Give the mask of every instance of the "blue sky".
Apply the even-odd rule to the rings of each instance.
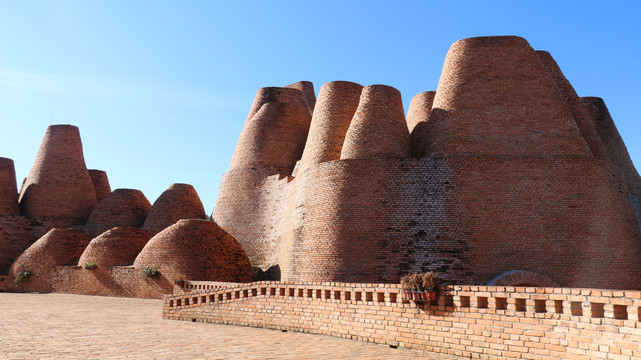
[[[416,93],[436,89],[446,52],[452,43],[466,37],[492,35],[516,35],[525,37],[535,49],[549,51],[580,95],[603,97],[636,165],[641,166],[641,130],[639,104],[641,100],[641,2],[633,1],[393,1],[57,1],[3,1],[0,5],[0,156],[14,159],[19,184],[28,173],[48,124],[73,124],[80,128],[87,166],[107,171],[112,188],[140,188],[152,203],[172,183],[180,182],[194,184],[209,214],[213,210],[221,176],[227,171],[235,145],[258,87],[282,86],[301,80],[313,81],[317,93],[323,83],[343,79],[364,84],[388,84],[402,91],[405,108]]]

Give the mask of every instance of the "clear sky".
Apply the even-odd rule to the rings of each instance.
[[[227,171],[234,148],[257,89],[267,86],[282,86],[301,80],[313,81],[317,93],[323,83],[344,79],[365,85],[384,84],[400,89],[406,110],[413,95],[436,88],[448,46],[462,38],[490,35],[516,35],[525,37],[535,49],[549,51],[580,95],[603,97],[636,165],[641,167],[641,130],[639,104],[641,97],[641,1],[350,1],[98,1],[56,1],[0,1],[0,156],[14,159],[19,184],[27,176],[47,126],[54,124],[73,124],[80,128],[87,167],[107,171],[112,188],[140,188],[152,203],[170,184],[180,182],[194,184],[209,214],[213,210],[221,176]]]

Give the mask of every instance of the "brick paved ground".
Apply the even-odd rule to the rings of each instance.
[[[317,335],[233,326],[161,320],[161,300],[155,300],[55,294],[26,294],[0,293],[0,359],[265,359],[405,359],[409,357],[432,359],[454,359],[449,357],[433,356],[405,349],[392,349],[386,346]]]

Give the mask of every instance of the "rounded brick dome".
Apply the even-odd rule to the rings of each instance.
[[[150,203],[141,191],[132,189],[116,189],[99,203],[92,212],[87,221],[85,227],[88,233],[92,238],[97,236],[109,229],[116,227],[133,227],[138,228],[142,226],[151,207]]]
[[[137,256],[151,238],[152,234],[148,230],[126,227],[116,227],[106,231],[92,240],[84,251],[79,261],[79,265],[82,266],[88,262],[96,262],[100,268],[107,268],[113,266],[131,265]]]
[[[243,282],[250,282],[252,278],[252,268],[248,258],[239,242],[213,222],[205,220],[184,219],[160,232],[150,240],[135,260],[134,266],[138,269],[153,267],[160,269],[160,274],[171,281],[182,279],[188,280]]]
[[[49,291],[51,287],[51,281],[53,277],[53,272],[57,266],[68,265],[74,264],[80,257],[87,246],[91,242],[89,237],[82,229],[58,228],[54,228],[48,232],[23,252],[14,262],[11,267],[11,273],[15,275],[24,270],[28,270],[33,274],[24,285],[27,290],[38,291]]]
[[[168,189],[164,191],[154,203],[150,210],[144,223],[143,228],[148,230],[155,234],[182,219],[206,219],[206,214],[202,203],[196,191],[192,185],[186,184],[171,184]]]

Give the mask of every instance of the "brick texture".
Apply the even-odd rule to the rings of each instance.
[[[152,206],[141,191],[132,189],[116,189],[99,203],[92,212],[87,221],[85,227],[88,234],[93,238],[114,227],[142,227]]]
[[[81,229],[60,229],[56,228],[49,231],[20,255],[14,262],[11,267],[11,274],[15,276],[22,271],[28,270],[33,274],[24,283],[22,287],[18,286],[13,289],[17,290],[47,292],[51,291],[54,270],[57,266],[66,265],[70,265],[76,263],[91,240],[88,235]]]
[[[149,231],[142,229],[122,227],[116,227],[104,232],[92,240],[82,254],[77,265],[82,266],[89,262],[93,262],[97,263],[99,268],[108,268],[114,266],[118,266],[133,265],[135,259],[153,235]]]
[[[599,358],[639,359],[641,339],[639,312],[641,297],[640,291],[607,291],[595,289],[546,288],[492,286],[451,286],[443,288],[437,301],[420,303],[403,300],[399,285],[388,284],[265,282],[221,286],[213,284],[213,289],[203,282],[191,286],[188,282],[183,290],[164,298],[163,317],[167,319],[250,326],[327,335],[456,356],[462,358],[491,359],[591,359]]]
[[[22,187],[19,198],[22,215],[29,216],[54,217],[67,219],[67,225],[79,225],[83,224],[96,204],[96,194],[89,174],[85,165],[79,131],[77,127],[69,125],[54,125],[48,127],[35,161],[25,182]]]
[[[279,265],[282,281],[336,281],[394,283],[408,271],[438,270],[449,283],[482,285],[508,273],[519,271],[537,275],[533,279],[548,279],[558,286],[639,289],[641,274],[641,236],[635,213],[639,209],[638,176],[604,106],[580,99],[549,54],[534,51],[524,39],[516,37],[469,38],[455,43],[448,52],[437,93],[425,92],[415,97],[405,123],[398,91],[378,84],[361,89],[357,110],[352,110],[360,85],[338,81],[322,86],[305,147],[292,175],[272,167],[234,161],[267,140],[245,136],[264,96],[258,96],[238,145],[230,171],[222,177],[219,195],[213,214],[214,220],[241,243],[253,266],[264,269]],[[291,120],[274,117],[275,128],[282,129]]]
[[[111,193],[111,189],[107,174],[105,171],[93,169],[88,170],[90,176],[96,193],[97,201],[99,202],[106,197]]]
[[[0,216],[11,215],[19,215],[18,198],[16,179],[15,170],[13,160],[6,158],[0,158]]]
[[[148,230],[155,234],[172,225],[181,219],[206,219],[206,214],[203,205],[196,191],[192,185],[186,184],[171,184],[168,189],[164,191],[154,203],[147,216],[144,223],[143,228]]]

